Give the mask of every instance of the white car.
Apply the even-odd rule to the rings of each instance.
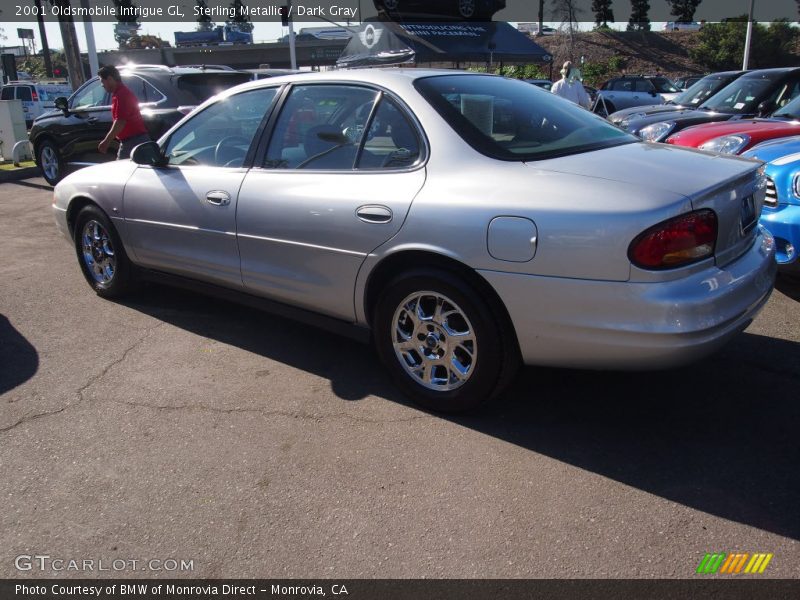
[[[55,107],[54,102],[55,98],[72,94],[72,87],[65,81],[43,81],[39,82],[26,80],[10,81],[0,92],[0,100],[21,100],[27,128],[31,126],[32,122],[46,111],[51,110]]]

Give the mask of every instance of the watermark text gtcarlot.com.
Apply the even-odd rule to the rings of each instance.
[[[194,559],[145,559],[117,558],[113,559],[101,558],[83,558],[79,559],[55,557],[40,555],[19,555],[14,558],[14,565],[17,570],[23,572],[121,572],[144,571],[177,573],[194,571]]]

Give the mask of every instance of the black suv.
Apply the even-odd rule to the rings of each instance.
[[[48,183],[54,185],[65,175],[67,165],[82,166],[112,160],[116,157],[116,141],[106,154],[99,154],[97,147],[111,127],[111,97],[104,90],[99,79],[96,77],[88,81],[68,98],[56,98],[56,110],[45,113],[34,121],[29,136],[34,149],[34,157]],[[142,116],[151,138],[156,140],[194,107],[223,90],[250,80],[252,74],[220,69],[138,65],[120,70],[123,82],[139,99]]]

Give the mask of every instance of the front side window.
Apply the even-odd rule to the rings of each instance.
[[[674,100],[675,104],[690,106],[697,106],[704,102],[722,88],[729,79],[715,76],[708,76],[696,82]]]
[[[103,88],[99,78],[90,81],[85,86],[78,90],[71,100],[70,105],[71,109],[76,110],[110,106],[111,102],[111,97]]]
[[[631,80],[620,79],[615,81],[611,86],[611,91],[624,92],[632,92],[634,89],[635,81]]]
[[[178,129],[170,136],[165,149],[168,164],[176,166],[199,166],[242,167],[248,150],[263,119],[273,102],[277,93],[277,88],[265,88],[240,93],[216,102],[202,111]]]
[[[362,87],[343,85],[307,85],[294,87],[277,120],[264,163],[264,168],[297,169],[349,170],[353,169],[366,126],[378,96],[378,91]]]
[[[628,134],[599,117],[569,102],[522,82],[487,75],[443,75],[418,79],[414,85],[426,99],[464,140],[478,151],[492,158],[515,161],[536,160],[589,151],[639,141],[636,137]]]

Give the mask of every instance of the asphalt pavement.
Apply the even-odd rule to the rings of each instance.
[[[452,418],[424,412],[408,402],[392,386],[370,347],[306,326],[229,303],[153,285],[120,302],[101,300],[82,278],[72,246],[57,233],[51,213],[52,190],[39,178],[0,186],[0,577],[104,577],[437,578],[694,577],[705,552],[773,553],[763,578],[800,576],[800,282],[784,279],[757,320],[718,354],[688,368],[666,372],[620,373],[524,368],[504,403],[479,415]]]

